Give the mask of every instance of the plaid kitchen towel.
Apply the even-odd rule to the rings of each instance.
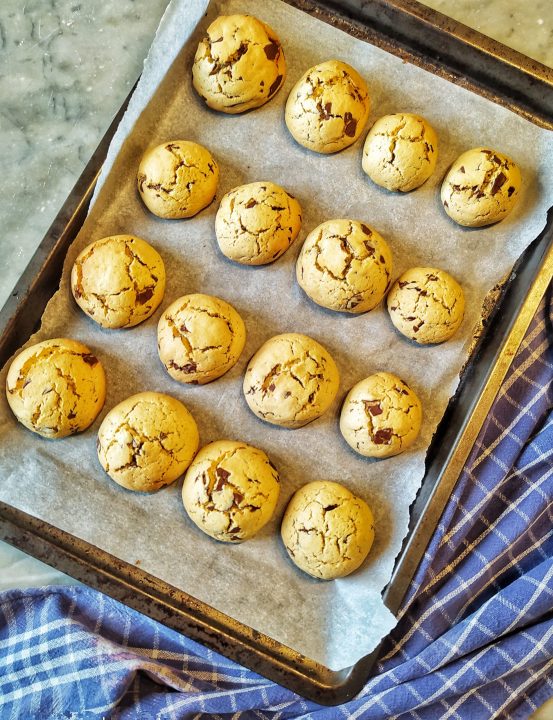
[[[91,589],[62,587],[8,592],[0,595],[0,719],[39,718],[230,718],[288,718],[409,720],[526,718],[553,693],[553,556],[551,499],[553,495],[553,310],[551,287],[536,315],[446,509],[412,585],[398,625],[385,643],[377,671],[357,698],[339,708],[323,708],[305,700]]]

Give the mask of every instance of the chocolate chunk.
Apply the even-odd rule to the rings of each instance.
[[[253,198],[252,198],[245,204],[245,208],[249,209],[257,205],[258,204],[256,200]]]
[[[81,356],[84,362],[92,367],[96,365],[99,361],[98,360],[92,353],[87,353],[89,354],[84,354]]]
[[[230,472],[221,467],[217,467],[216,470],[216,476],[225,480],[226,481],[230,475]]]
[[[399,281],[398,285],[399,285],[400,288],[404,288],[407,284],[408,286],[408,281]]]
[[[413,316],[410,316],[406,318],[406,320],[411,322],[412,321],[416,320],[417,318]]]
[[[233,534],[240,532],[240,528],[238,527],[234,527],[230,529],[226,532]]]
[[[153,297],[154,292],[153,288],[146,288],[136,294],[136,301],[141,304],[147,303],[146,302]]]
[[[237,504],[237,505],[244,500],[244,496],[240,493],[236,491],[234,491],[233,496],[235,504]]]
[[[67,419],[74,419],[76,416],[76,414],[73,410],[69,412],[67,417],[69,418]]]
[[[181,332],[185,333],[190,332],[184,322],[179,328],[180,332]]]
[[[446,201],[443,202],[444,207],[449,208],[448,202]]]
[[[497,176],[495,180],[491,189],[491,194],[494,195],[498,192],[507,180],[507,176],[501,171]]]
[[[363,232],[367,235],[371,236],[372,234],[372,233],[369,227],[362,223],[361,224],[361,228]]]
[[[333,505],[326,506],[324,507],[324,511],[327,512],[331,511],[337,508],[338,506],[338,504],[331,504]]]
[[[281,84],[283,79],[283,75],[278,75],[274,82],[271,85],[269,89],[268,97],[271,97],[279,88]]]
[[[291,396],[291,392],[290,391],[286,391],[285,395],[284,393],[284,398],[289,398],[287,397]]]
[[[438,277],[436,275],[432,274],[428,274],[427,277],[428,280],[431,281],[438,281]]]
[[[268,388],[271,392],[275,392],[273,391],[277,388],[276,387],[274,383],[271,383]]]
[[[166,145],[166,149],[170,152],[175,149],[178,149],[178,146],[175,144],[170,143]]]
[[[166,439],[168,437],[167,433],[163,432],[160,432],[159,439],[162,440]]]
[[[379,258],[380,263],[385,264],[385,259],[381,254]]]
[[[323,108],[319,102],[319,116],[321,120],[328,120],[331,116],[331,112],[332,104],[331,102],[326,102]]]
[[[278,43],[272,42],[263,48],[268,60],[274,60],[277,56],[280,50]]]
[[[428,294],[426,290],[420,290],[420,295],[423,296],[427,296]]]
[[[383,410],[379,402],[375,401],[364,401],[365,408],[372,416],[376,416],[382,414]]]
[[[344,130],[345,134],[349,137],[354,137],[356,132],[357,120],[353,118],[352,114],[349,112],[344,113]]]
[[[515,187],[511,186],[508,189],[508,197],[511,197],[512,195],[515,191]]]
[[[77,286],[74,290],[74,294],[76,298],[78,298],[82,297],[82,293],[80,289]]]
[[[388,444],[390,440],[392,433],[392,428],[383,428],[385,429],[380,429],[373,435],[373,440],[375,444]]]
[[[363,241],[363,244],[367,252],[370,257],[373,257],[375,253],[375,248],[366,241]]]
[[[177,370],[179,370],[185,373],[191,373],[195,372],[197,368],[197,364],[193,362],[186,364],[182,366],[177,365],[174,361],[170,361],[170,366]]]
[[[464,174],[465,172],[465,170],[464,166],[461,166],[459,169],[460,172]]]

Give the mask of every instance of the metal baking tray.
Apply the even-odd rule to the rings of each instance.
[[[49,524],[0,501],[0,537],[7,542],[198,641],[307,698],[326,705],[340,705],[358,693],[373,670],[380,648],[343,671],[332,671],[149,574]],[[490,304],[490,312],[463,373],[462,381],[441,422],[428,453],[425,478],[411,511],[410,529],[382,599],[393,614],[397,614],[410,583],[468,455],[527,328],[553,275],[553,210],[549,211],[545,229],[524,253]],[[291,4],[353,35],[499,103],[539,125],[553,129],[553,70],[548,68],[412,0],[342,0],[286,0]],[[113,122],[0,313],[0,367],[37,329],[46,304],[58,287],[65,253],[84,222],[94,187],[112,137],[126,107],[126,102]]]

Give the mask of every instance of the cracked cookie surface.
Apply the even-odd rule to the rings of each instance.
[[[390,317],[397,330],[410,339],[420,344],[432,344],[444,342],[452,337],[457,331],[463,321],[465,304],[463,290],[457,281],[449,274],[441,269],[426,267],[416,267],[408,270],[395,281],[387,297],[387,306]]]
[[[94,242],[85,248],[76,259],[71,272],[71,287],[74,298],[81,309],[97,323],[106,328],[123,328],[135,326],[150,317],[155,311],[162,300],[165,288],[165,270],[163,260],[154,248],[142,239],[128,235],[117,235],[107,237]]]
[[[438,138],[432,126],[423,118],[414,114],[403,113],[389,115],[379,118],[374,124],[368,134],[363,148],[362,163],[363,171],[377,184],[391,191],[408,192],[420,186],[430,177],[436,166],[438,154]]]
[[[287,250],[297,237],[301,226],[301,209],[298,201],[281,187],[271,182],[261,181],[240,186],[232,190],[223,197],[216,217],[215,228],[218,245],[225,256],[234,261],[246,265],[261,265],[273,262]]]
[[[301,570],[314,577],[325,580],[329,580],[346,576],[358,569],[368,555],[374,540],[374,521],[372,512],[366,502],[338,483],[330,481],[315,481],[304,486],[295,493],[287,506],[281,526],[281,538],[291,559]]]
[[[192,69],[193,86],[210,108],[230,114],[237,114],[263,105],[278,92],[286,76],[286,65],[283,51],[279,39],[270,27],[253,16],[245,15],[230,15],[217,17],[207,30],[206,37],[200,41],[195,56]]]
[[[318,304],[332,310],[353,313],[362,313],[371,310],[382,300],[390,283],[392,268],[392,257],[390,249],[384,239],[367,225],[358,221],[342,219],[337,219],[324,222],[312,231],[307,237],[298,258],[296,266],[296,275],[298,283],[309,297]]]
[[[269,423],[290,428],[298,428],[318,418],[328,409],[335,397],[339,386],[339,374],[334,360],[325,348],[313,339],[305,335],[294,333],[276,335],[263,344],[249,362],[244,378],[243,389],[247,404],[255,415]]]
[[[199,436],[196,422],[185,406],[173,397],[155,392],[142,392],[126,399],[113,408],[105,417],[98,431],[97,450],[99,460],[106,473],[118,484],[130,490],[144,492],[152,492],[175,481],[189,466],[198,448]]]
[[[211,154],[205,147],[190,141],[176,140],[163,143],[147,151],[140,162],[137,177],[138,190],[145,205],[156,216],[166,219],[180,219],[192,217],[211,203],[216,193],[219,176],[219,168]]]
[[[329,60],[311,68],[300,78],[288,96],[285,112],[285,122],[291,134],[300,145],[319,153],[331,153],[339,151],[353,144],[361,134],[368,119],[370,104],[367,85],[364,80],[354,68],[347,64],[337,60]]]
[[[441,199],[445,212],[458,224],[469,227],[480,227],[495,223],[505,218],[513,209],[518,199],[521,185],[521,177],[519,168],[509,157],[492,149],[484,148],[474,148],[460,155],[447,172],[441,188]]]
[[[378,372],[357,383],[347,395],[342,408],[340,419],[340,430],[344,438],[353,450],[366,457],[384,458],[396,455],[404,451],[412,445],[418,436],[422,421],[422,407],[419,399],[410,387],[395,375],[385,372]]]
[[[102,364],[86,345],[70,339],[59,338],[44,341],[27,348],[17,355],[12,362],[6,377],[6,392],[8,403],[17,420],[30,430],[46,438],[61,438],[83,431],[92,424],[103,406],[105,398],[105,376]]]
[[[244,322],[236,310],[227,302],[219,298],[202,294],[191,294],[178,299],[165,310],[158,323],[158,349],[160,360],[172,378],[183,383],[205,384],[221,376],[234,366],[244,348],[246,333]]]
[[[238,543],[253,537],[272,518],[280,491],[279,474],[265,453],[259,449],[241,442],[222,440],[210,444],[202,448],[187,471],[182,490],[183,504],[191,520],[204,532],[219,541]]]

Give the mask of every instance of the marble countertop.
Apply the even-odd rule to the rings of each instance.
[[[159,20],[168,0],[86,0],[2,0],[0,5],[0,158],[4,191],[0,194],[0,246],[3,268],[0,278],[0,306],[4,302],[124,99],[137,79]],[[510,0],[426,0],[426,4],[540,61],[553,67],[553,6],[550,0],[534,0],[530,3]],[[54,582],[75,582],[0,542],[0,589],[16,584],[38,585]]]

